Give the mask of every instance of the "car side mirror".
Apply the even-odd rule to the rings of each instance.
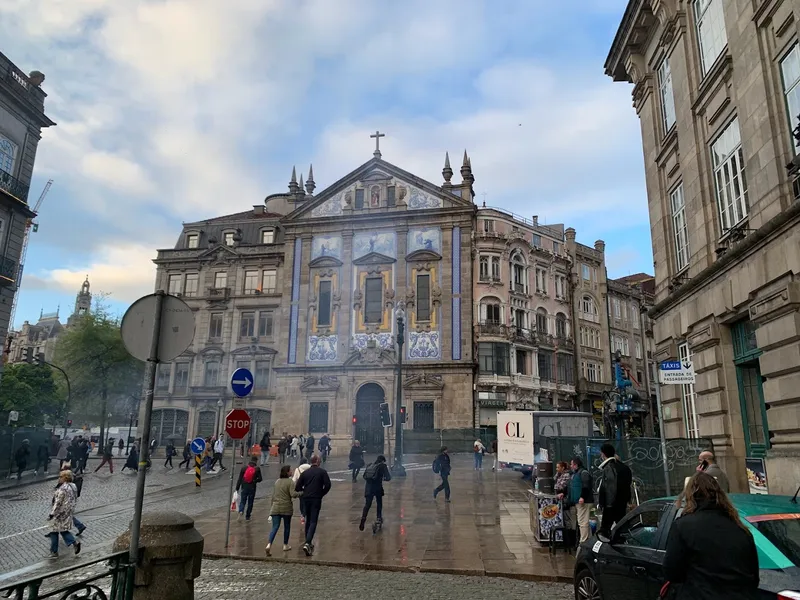
[[[611,543],[611,539],[609,537],[602,533],[598,533],[597,536],[598,540],[604,543],[609,544]]]

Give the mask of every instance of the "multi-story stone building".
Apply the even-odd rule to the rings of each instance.
[[[654,318],[658,360],[677,358],[692,361],[697,375],[694,385],[662,386],[667,435],[710,438],[736,490],[746,488],[745,457],[765,457],[770,492],[793,493],[800,478],[800,288],[800,204],[795,183],[799,141],[792,136],[800,114],[800,48],[798,42],[799,0],[694,0],[630,0],[605,65],[607,74],[617,81],[633,83],[633,102],[641,123],[655,265],[656,303],[650,314]]]
[[[159,369],[153,421],[155,437],[209,435],[220,429],[220,416],[232,406],[229,378],[236,367],[249,367],[255,376],[254,394],[245,403],[254,421],[250,439],[255,442],[267,428],[274,434],[331,433],[335,450],[344,453],[355,436],[371,451],[383,451],[387,442],[380,421],[380,403],[395,405],[398,319],[402,317],[405,326],[402,387],[408,429],[469,428],[473,426],[472,282],[466,265],[470,264],[474,218],[473,173],[466,153],[461,168],[462,183],[451,183],[453,172],[447,158],[440,187],[384,161],[376,148],[373,158],[317,195],[311,169],[305,185],[292,174],[288,193],[272,194],[252,211],[186,224],[174,249],[158,251],[156,287],[179,295],[197,312],[195,340],[189,351]]]
[[[43,353],[47,362],[52,362],[55,355],[55,351],[59,336],[67,328],[75,324],[79,318],[91,312],[91,305],[92,297],[88,275],[77,294],[73,312],[68,318],[66,326],[60,322],[59,310],[53,313],[40,312],[40,317],[36,324],[32,324],[27,321],[23,323],[21,330],[9,334],[9,342],[8,363],[19,363],[27,360],[29,347],[34,358]]]
[[[44,99],[46,95],[40,87],[45,75],[35,70],[27,76],[0,52],[0,335],[7,353],[6,337],[9,329],[10,315],[21,275],[20,260],[26,228],[29,220],[36,216],[28,205],[28,195],[41,129],[55,125],[44,113]],[[0,363],[0,376],[2,376],[2,363]]]
[[[575,409],[575,363],[570,294],[571,259],[566,250],[563,225],[540,226],[537,216],[530,220],[503,210],[484,206],[478,210],[474,240],[473,267],[472,271],[475,322],[474,327],[478,361],[476,427],[496,426],[496,410]]]

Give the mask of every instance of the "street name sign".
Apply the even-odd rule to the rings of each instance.
[[[659,363],[659,382],[666,385],[675,384],[695,384],[695,374],[693,364],[687,360],[668,360]]]

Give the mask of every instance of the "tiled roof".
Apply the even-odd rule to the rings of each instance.
[[[203,223],[212,224],[246,220],[250,219],[254,220],[267,219],[276,219],[284,216],[276,213],[265,212],[261,214],[256,214],[252,209],[250,210],[212,218],[193,222],[194,223]]]

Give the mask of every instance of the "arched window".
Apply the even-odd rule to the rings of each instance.
[[[581,313],[582,313],[581,317],[585,319],[597,322],[598,320],[598,314],[596,305],[592,297],[588,295],[584,295],[581,299],[581,305],[580,303]]]
[[[562,313],[558,313],[556,316],[556,336],[563,339],[567,339],[567,321],[566,316]]]
[[[482,300],[480,307],[480,319],[482,324],[500,325],[502,322],[502,307],[499,299],[491,297]]]
[[[518,250],[513,252],[510,263],[512,278],[511,284],[514,291],[521,293],[527,293],[527,271],[526,264],[522,255]]]
[[[13,174],[13,170],[14,166],[17,149],[16,145],[9,140],[3,137],[0,137],[0,170],[7,172],[5,173]]]
[[[541,308],[537,310],[536,317],[536,323],[538,333],[547,334],[548,332],[548,314],[545,308]]]

